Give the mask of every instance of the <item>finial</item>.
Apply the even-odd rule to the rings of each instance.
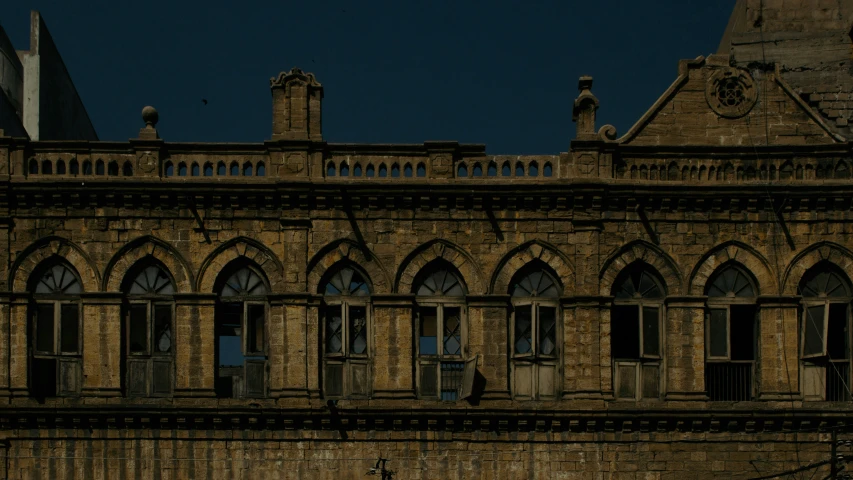
[[[146,128],[155,128],[159,118],[158,112],[154,107],[150,106],[145,106],[142,110],[142,119],[146,124]]]
[[[578,83],[578,89],[580,92],[592,90],[591,89],[593,81],[593,76],[580,76]]]
[[[587,140],[595,137],[595,114],[599,104],[599,101],[591,91],[593,79],[591,76],[581,76],[578,82],[579,96],[574,100],[572,120],[577,123],[576,139],[583,139]]]

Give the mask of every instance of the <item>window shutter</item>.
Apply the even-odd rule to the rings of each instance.
[[[513,356],[518,357],[532,357],[534,354],[534,327],[533,308],[531,304],[520,304],[515,307],[514,319],[513,352]]]
[[[129,315],[128,338],[128,351],[132,354],[144,354],[148,353],[148,308],[147,304],[141,303],[135,303],[130,305]]]
[[[537,369],[537,390],[538,398],[543,400],[550,399],[556,399],[557,392],[556,387],[557,366],[556,366],[553,361],[538,364]]]
[[[728,311],[725,309],[712,309],[709,314],[707,327],[708,329],[708,359],[720,359],[727,360],[729,357],[729,349],[728,316]]]
[[[826,304],[821,303],[819,304],[806,304],[804,309],[802,331],[803,340],[802,347],[802,354],[803,358],[808,358],[821,357],[825,355],[826,347]]]
[[[557,355],[557,338],[556,334],[557,326],[557,310],[555,307],[538,305],[538,320],[539,344],[537,352],[540,356],[552,357]]]
[[[52,358],[48,359],[35,358],[32,363],[33,369],[31,376],[33,392],[36,397],[52,397],[56,395],[57,389],[57,360]]]
[[[419,391],[422,398],[434,398],[438,396],[438,390],[437,385],[438,381],[437,377],[438,371],[438,365],[433,363],[422,363],[420,366]]]
[[[159,395],[168,395],[172,393],[172,364],[171,360],[154,360],[152,363],[152,393]]]
[[[642,330],[641,328],[642,341],[641,345],[642,351],[641,353],[643,358],[660,358],[660,343],[659,320],[659,308],[655,307],[648,307],[644,306],[642,309]]]
[[[261,360],[247,359],[245,362],[245,396],[250,397],[264,397],[266,392],[265,387],[266,360]]]
[[[350,394],[358,396],[368,396],[370,392],[370,385],[369,366],[366,362],[350,361],[349,365],[350,383]]]
[[[68,304],[61,304],[60,311],[60,349],[61,353],[68,353],[75,354],[79,352],[79,319],[78,306],[75,302]]]
[[[265,305],[261,304],[249,304],[245,306],[247,310],[244,340],[245,344],[244,351],[246,355],[259,354],[263,354],[265,350]]]
[[[475,356],[466,360],[464,368],[462,382],[460,387],[459,396],[460,399],[466,399],[473,395],[474,382],[476,374],[479,356],[475,354]]]
[[[642,367],[642,398],[647,399],[656,399],[660,397],[660,368],[658,364],[644,364]]]
[[[637,395],[637,376],[638,364],[633,362],[618,362],[616,365],[617,378],[616,379],[616,397],[620,399],[636,399]]]
[[[63,359],[59,361],[59,378],[57,394],[62,396],[75,395],[79,393],[81,389],[82,378],[80,364],[79,360],[75,359]]]
[[[327,363],[325,367],[324,384],[325,382],[324,394],[328,397],[339,397],[343,396],[343,375],[344,365],[340,363]]]
[[[513,388],[514,398],[520,400],[528,400],[533,399],[534,387],[533,389],[535,368],[534,364],[524,361],[515,361],[513,368]]]
[[[127,382],[128,395],[139,396],[143,396],[148,394],[147,388],[148,368],[149,361],[140,359],[128,359],[127,362],[128,373]]]
[[[342,355],[344,351],[344,322],[341,305],[327,305],[324,312],[325,351],[326,355]]]

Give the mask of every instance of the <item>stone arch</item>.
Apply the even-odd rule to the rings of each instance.
[[[137,262],[149,256],[154,258],[161,262],[173,277],[177,292],[182,293],[192,292],[195,283],[190,266],[179,252],[166,242],[150,235],[146,235],[130,242],[121,248],[112,258],[105,269],[103,287],[104,291],[111,292],[120,291],[121,285],[127,274]]]
[[[773,294],[778,292],[778,283],[777,278],[768,261],[754,249],[738,241],[728,241],[712,249],[702,257],[691,273],[687,293],[693,295],[703,295],[708,278],[712,275],[719,266],[729,262],[737,262],[753,275],[758,284],[759,294]]]
[[[626,267],[638,261],[646,263],[658,272],[664,282],[666,291],[671,295],[681,294],[683,287],[683,279],[678,266],[672,258],[657,246],[642,240],[635,240],[619,248],[605,260],[599,275],[599,294],[605,296],[611,295],[613,285],[619,275]]]
[[[490,292],[494,294],[508,294],[510,283],[514,275],[523,267],[533,261],[540,260],[551,268],[557,275],[562,287],[562,295],[566,296],[572,293],[574,285],[574,267],[569,258],[553,245],[540,240],[532,240],[514,248],[504,256],[498,264],[491,278],[490,287]]]
[[[809,246],[796,255],[784,272],[782,295],[797,295],[797,288],[803,275],[812,267],[822,261],[827,261],[837,266],[847,275],[848,279],[853,279],[853,253],[843,246],[830,242],[821,242]]]
[[[437,259],[443,259],[453,265],[461,274],[470,294],[485,294],[485,286],[482,271],[470,254],[451,242],[441,239],[435,239],[425,243],[418,247],[403,260],[396,276],[394,291],[398,293],[410,293],[415,277],[421,269],[430,262]]]
[[[36,241],[19,254],[12,266],[9,281],[13,291],[20,292],[27,291],[27,286],[32,273],[43,261],[55,256],[61,257],[75,268],[80,277],[84,291],[89,292],[98,292],[101,284],[99,273],[94,263],[86,253],[78,246],[69,240],[56,236],[48,236]]]
[[[256,240],[246,237],[238,237],[224,243],[215,249],[203,262],[197,278],[197,291],[205,293],[213,292],[214,284],[220,272],[232,261],[239,258],[243,258],[255,264],[262,270],[270,284],[271,292],[280,291],[283,280],[283,266],[272,251],[264,245]]]
[[[316,293],[323,275],[331,267],[341,261],[347,261],[353,263],[367,274],[374,293],[383,294],[391,293],[391,283],[389,275],[376,256],[370,251],[363,248],[353,241],[348,239],[340,239],[324,247],[308,262],[307,289],[308,293]]]

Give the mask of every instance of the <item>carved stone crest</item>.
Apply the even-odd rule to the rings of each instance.
[[[747,71],[729,67],[724,67],[716,70],[708,79],[705,91],[705,95],[709,106],[719,115],[728,118],[737,118],[747,114],[753,107],[757,101],[757,91],[754,80]]]

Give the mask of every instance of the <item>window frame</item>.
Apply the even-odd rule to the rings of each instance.
[[[760,341],[758,328],[760,312],[757,302],[757,297],[708,297],[705,310],[705,360],[709,363],[751,363],[754,365],[758,362],[759,342]],[[732,335],[731,322],[731,307],[736,305],[747,306],[755,306],[755,318],[752,319],[753,333],[753,343],[752,347],[754,360],[732,360],[731,335]],[[710,339],[711,331],[710,324],[711,310],[726,310],[726,335],[727,353],[725,357],[711,356],[710,347]]]
[[[559,346],[560,332],[560,305],[558,299],[548,300],[542,300],[546,297],[515,297],[512,301],[513,310],[510,321],[511,343],[511,358],[514,360],[529,360],[534,362],[541,360],[555,360],[559,359],[561,350]],[[516,352],[515,346],[517,338],[516,323],[517,311],[521,308],[529,307],[531,312],[531,335],[533,340],[531,343],[531,352],[527,353],[520,353]],[[548,308],[553,308],[555,316],[554,343],[554,354],[541,354],[541,342],[540,307],[544,307]]]
[[[29,330],[33,337],[28,343],[29,359],[28,363],[29,389],[36,389],[33,377],[35,373],[35,364],[37,360],[55,361],[55,375],[54,396],[49,398],[76,397],[81,394],[83,381],[82,372],[83,344],[83,303],[79,293],[65,294],[53,292],[49,293],[36,293],[36,287],[47,272],[60,265],[73,275],[82,293],[82,283],[71,265],[64,262],[52,263],[45,268],[30,289],[32,293],[28,314]],[[62,352],[62,315],[63,305],[75,305],[77,312],[77,327],[76,352]],[[53,343],[51,351],[38,350],[38,305],[52,305],[52,317]],[[74,370],[74,382],[73,389],[62,388],[68,383],[63,375],[65,366],[71,364]]]
[[[455,400],[442,400],[442,364],[459,363],[465,364],[467,359],[468,327],[468,308],[464,296],[417,296],[414,308],[414,320],[415,335],[413,335],[415,345],[414,349],[417,367],[417,373],[415,383],[418,398],[447,402],[461,401],[461,388],[465,383],[460,384],[460,389]],[[436,354],[423,354],[420,349],[421,313],[422,308],[436,308]],[[444,354],[444,330],[445,308],[459,308],[460,335],[459,333],[460,354]],[[424,366],[436,366],[435,382],[435,395],[425,395],[422,380]],[[457,278],[462,286],[461,280],[457,274]]]

